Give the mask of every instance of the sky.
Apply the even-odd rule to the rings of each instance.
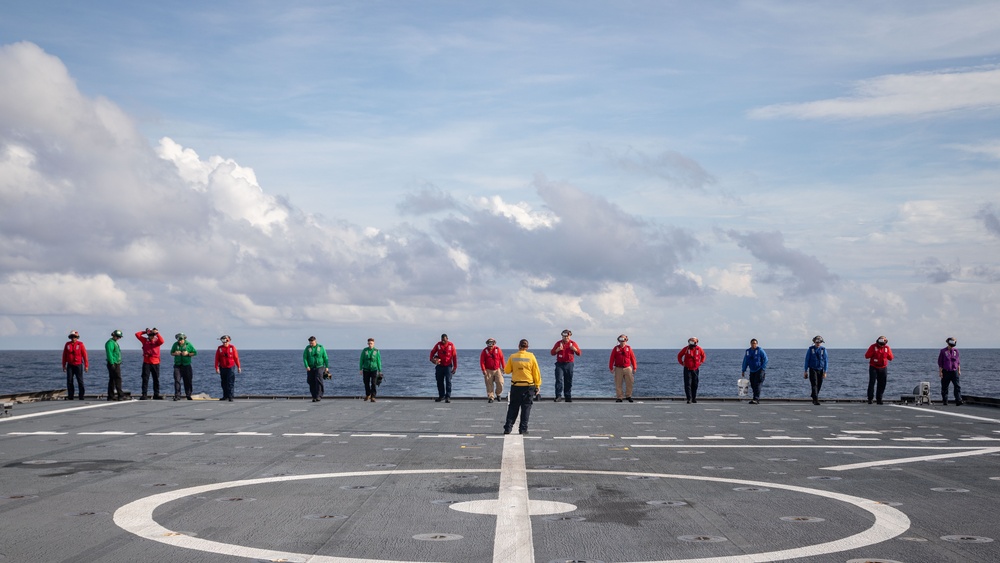
[[[937,348],[954,335],[961,346],[1000,348],[1000,2],[990,1],[569,1],[171,2],[6,0],[0,23],[0,349],[58,349],[72,329],[97,350],[116,327],[126,332],[125,347],[139,347],[129,333],[155,326],[169,336],[183,331],[197,347],[213,347],[222,333],[244,348],[299,348],[313,334],[329,349],[360,349],[371,336],[381,348],[430,348],[444,332],[461,348],[480,348],[489,336],[508,349],[525,337],[544,353],[567,327],[584,349],[610,349],[623,332],[635,348],[681,348],[692,335],[706,348],[744,348],[753,336],[766,348],[805,348],[818,333],[830,348],[864,348],[882,334],[897,348]]]

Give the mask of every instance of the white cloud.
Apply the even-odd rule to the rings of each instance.
[[[0,280],[0,291],[5,297],[0,306],[0,314],[49,315],[65,314],[82,315],[119,315],[131,311],[126,293],[116,286],[115,282],[108,275],[81,276],[69,274],[20,273],[9,274]]]
[[[639,306],[639,299],[632,284],[628,283],[623,283],[619,284],[611,284],[603,291],[592,296],[591,300],[595,302],[600,311],[605,315],[613,317],[620,317],[626,314],[627,310]]]
[[[527,230],[533,230],[541,228],[550,229],[560,221],[559,217],[550,212],[534,212],[528,203],[522,202],[511,204],[504,202],[500,196],[495,196],[475,198],[474,202],[477,207],[487,210],[494,214],[514,220],[519,226]]]
[[[887,75],[861,81],[855,87],[855,92],[852,96],[802,103],[786,103],[766,106],[752,110],[749,114],[751,118],[761,119],[784,118],[807,119],[856,119],[876,117],[923,116],[955,111],[979,110],[1000,108],[1000,68],[992,67],[984,69]]]
[[[710,288],[723,294],[741,297],[756,297],[753,289],[752,278],[752,264],[732,264],[725,268],[710,267],[706,272],[707,283]]]

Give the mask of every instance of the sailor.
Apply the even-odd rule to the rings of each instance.
[[[529,343],[527,339],[520,339],[518,352],[512,354],[507,360],[504,371],[508,374],[512,374],[509,401],[504,429],[504,434],[510,434],[520,412],[519,433],[523,435],[528,434],[528,423],[534,395],[536,397],[541,385],[541,376],[536,357],[528,351]]]
[[[142,385],[142,394],[139,400],[145,400],[149,399],[148,391],[149,381],[152,377],[153,389],[153,399],[161,400],[159,378],[160,374],[160,348],[165,342],[164,338],[155,327],[151,329],[147,328],[134,334],[142,346],[143,361],[141,373]]]
[[[826,348],[822,346],[824,339],[818,335],[813,338],[813,345],[807,349],[804,366],[804,379],[809,379],[811,387],[811,394],[813,405],[820,405],[819,395],[823,382],[827,375],[828,359]]]
[[[118,342],[123,336],[123,331],[115,329],[111,334],[111,338],[105,343],[105,348],[109,378],[107,398],[108,401],[120,401],[124,399],[122,388],[121,368],[122,358],[120,346]]]
[[[72,331],[68,336],[69,341],[65,343],[61,361],[62,369],[66,374],[68,395],[67,400],[73,400],[75,395],[74,390],[74,380],[78,384],[79,392],[79,400],[84,400],[84,373],[89,371],[89,361],[86,348],[80,340],[80,334],[76,331]]]
[[[683,366],[684,387],[685,395],[688,403],[697,403],[697,393],[699,381],[700,366],[707,359],[703,348],[698,345],[699,341],[697,337],[689,338],[687,347],[680,350],[677,356],[677,362]]]
[[[434,400],[437,402],[443,401],[450,404],[450,397],[452,389],[452,376],[456,373],[458,364],[456,347],[449,339],[447,334],[442,334],[440,341],[433,346],[429,356],[430,360],[435,366],[435,375],[438,392],[438,397]]]
[[[956,405],[962,405],[964,402],[961,395],[960,382],[961,369],[960,366],[960,354],[956,347],[957,343],[956,339],[949,336],[946,340],[946,347],[940,350],[938,358],[939,376],[941,380],[942,392],[942,404],[947,406],[949,385],[954,383],[954,397]]]
[[[765,378],[765,373],[768,362],[768,358],[766,352],[758,346],[758,340],[754,338],[750,340],[750,347],[745,352],[742,364],[742,376],[745,377],[749,368],[750,373],[749,380],[750,386],[752,390],[752,400],[748,403],[754,405],[759,404],[760,393],[762,384]]]
[[[480,366],[483,375],[487,393],[488,403],[492,403],[496,400],[499,400],[503,391],[504,379],[503,375],[506,364],[504,355],[500,347],[496,346],[496,340],[490,337],[486,342],[486,347],[481,351],[480,358]]]
[[[174,336],[176,341],[172,346],[170,354],[174,357],[174,385],[175,393],[172,400],[177,401],[181,399],[182,383],[183,385],[184,395],[187,400],[192,400],[193,382],[193,377],[192,358],[197,355],[197,351],[193,345],[188,342],[185,333],[179,333]]]
[[[632,348],[627,344],[629,336],[622,334],[617,337],[618,344],[612,349],[609,359],[609,369],[614,375],[616,402],[621,403],[624,397],[628,402],[633,403],[632,395],[634,383],[634,375],[637,368],[637,362]],[[623,392],[623,382],[624,384],[624,395]]]
[[[572,331],[565,328],[561,333],[561,339],[555,343],[550,352],[551,356],[556,356],[554,377],[555,393],[554,402],[560,402],[565,395],[566,402],[572,402],[572,390],[575,356],[581,356],[581,351],[576,342],[571,339]]]
[[[878,405],[883,405],[883,395],[887,381],[887,363],[893,360],[893,353],[885,336],[879,336],[874,344],[869,347],[865,354],[865,358],[869,360],[869,381],[867,391],[867,403],[872,405],[873,397]]]
[[[324,346],[319,344],[315,336],[308,337],[308,343],[303,352],[303,361],[307,374],[307,382],[313,402],[320,402],[324,393],[323,377],[324,373],[329,368],[329,358]]]

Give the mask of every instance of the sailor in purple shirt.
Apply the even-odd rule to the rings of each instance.
[[[959,352],[956,348],[957,342],[952,336],[946,339],[947,347],[940,350],[938,358],[939,376],[941,380],[942,392],[942,404],[948,405],[948,389],[950,384],[954,383],[954,397],[956,405],[962,405],[964,401],[961,396],[960,381],[961,370],[960,367],[960,357]]]

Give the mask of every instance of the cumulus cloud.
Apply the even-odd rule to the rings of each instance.
[[[988,232],[994,236],[1000,238],[1000,218],[994,206],[992,205],[987,205],[980,210],[976,215],[976,218],[980,220]]]
[[[767,232],[762,231],[742,233],[734,230],[730,230],[725,233],[741,247],[749,251],[753,256],[767,265],[769,270],[759,278],[762,282],[777,284],[783,287],[789,295],[801,296],[824,292],[833,286],[837,278],[819,259],[798,250],[786,248],[783,234],[777,231]]]
[[[945,283],[953,280],[960,276],[961,272],[961,268],[959,264],[947,265],[937,258],[931,257],[922,261],[920,265],[919,270],[930,282],[936,284]]]
[[[461,201],[430,183],[401,199],[397,208],[426,222],[381,229],[316,216],[264,190],[252,169],[222,156],[203,156],[167,137],[152,145],[139,134],[133,121],[110,101],[83,96],[62,63],[33,44],[21,43],[0,48],[0,174],[0,269],[0,290],[10,297],[0,307],[0,331],[53,330],[40,316],[95,317],[116,325],[125,317],[165,326],[168,321],[217,327],[284,327],[335,322],[425,323],[463,315],[478,319],[485,304],[512,299],[545,323],[562,324],[568,319],[590,324],[638,308],[640,295],[687,295],[704,291],[698,279],[680,267],[702,246],[690,233],[631,215],[607,199],[538,176],[534,183],[538,204],[486,195]],[[684,168],[682,158],[664,157],[662,163]]]
[[[484,209],[469,207],[462,218],[445,218],[438,223],[438,232],[441,237],[460,245],[469,245],[468,254],[480,261],[483,267],[502,274],[529,277],[549,276],[552,280],[548,290],[569,293],[603,292],[610,284],[633,282],[662,294],[686,294],[699,292],[699,288],[686,277],[677,273],[680,263],[691,258],[701,245],[693,236],[679,229],[662,226],[627,213],[607,199],[585,192],[567,183],[552,182],[539,175],[534,182],[536,192],[553,218],[547,228],[525,228],[516,216],[504,213],[505,206]],[[524,207],[524,213],[537,213]]]
[[[786,103],[766,106],[750,110],[750,118],[763,119],[782,118],[805,119],[854,119],[875,117],[920,116],[956,111],[965,111],[1000,108],[1000,67],[991,67],[982,68],[887,75],[857,82],[852,95],[833,99],[801,103]]]
[[[396,206],[400,213],[414,215],[425,215],[455,209],[459,207],[458,203],[451,194],[435,186],[428,185],[415,192],[406,194]]]

